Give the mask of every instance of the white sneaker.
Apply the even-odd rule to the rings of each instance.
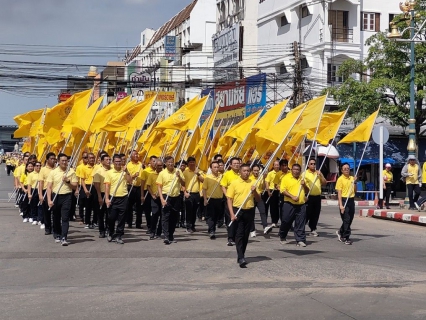
[[[310,232],[310,235],[316,237],[320,236],[319,235],[316,230],[314,230]]]
[[[23,212],[20,212],[19,215],[22,216],[23,216]]]
[[[41,224],[40,227],[40,229],[45,229],[45,225],[43,224]]]
[[[37,225],[39,223],[37,221],[33,221],[32,225]]]
[[[15,204],[15,208],[19,208],[19,205]]]
[[[27,217],[26,219],[25,217],[23,220],[23,223],[27,223],[28,221]]]
[[[265,235],[270,233],[272,231],[272,227],[270,226],[268,226],[264,228],[264,233]]]
[[[38,224],[40,226],[43,224],[39,221]]]
[[[256,237],[256,231],[252,231],[251,233],[250,231],[250,237],[253,237],[251,238]]]
[[[298,241],[297,246],[303,247],[306,247],[306,243],[304,242],[299,242]]]
[[[32,223],[33,221],[33,219],[31,218],[29,218],[29,222]]]
[[[272,223],[271,226],[271,228],[274,228],[278,226],[274,223]]]

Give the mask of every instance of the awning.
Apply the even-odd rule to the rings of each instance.
[[[339,158],[339,160],[341,164],[346,163],[348,163],[351,169],[355,168],[354,167],[354,160],[351,158]],[[361,163],[361,165],[378,164],[379,164],[379,159],[363,159]],[[391,158],[384,158],[383,162],[384,164],[388,163],[393,164],[395,163],[395,160]],[[357,166],[359,165],[359,161],[357,158]]]

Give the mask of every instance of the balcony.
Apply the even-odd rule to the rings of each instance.
[[[353,29],[350,29],[346,27],[340,28],[335,28],[331,25],[330,25],[331,41],[343,43],[353,43]]]

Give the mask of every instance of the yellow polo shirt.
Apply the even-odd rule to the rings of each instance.
[[[309,170],[308,170],[303,173],[303,174],[305,181],[305,182],[307,186],[311,191],[310,190],[310,195],[315,196],[321,195],[321,181],[319,177],[318,176],[317,172],[312,172]],[[315,180],[315,185],[314,183]]]
[[[275,188],[275,181],[274,183],[277,174],[281,172],[282,171],[278,171],[272,170],[267,175],[265,179],[265,181],[269,183],[269,190],[274,190]]]
[[[141,176],[141,181],[145,181],[144,189],[146,192],[147,188],[146,182],[148,181],[149,177],[152,173],[156,172],[156,170],[155,170],[149,166],[142,171]]]
[[[354,180],[353,176],[346,177],[342,174],[337,180],[335,188],[335,190],[341,191],[341,194],[343,198],[351,198],[355,197],[355,186],[352,186]],[[349,193],[351,189],[351,193],[349,195]]]
[[[156,182],[159,174],[155,171],[154,171],[148,175],[148,179],[146,180],[145,185],[146,191],[147,189],[148,185],[149,186],[154,195],[158,195],[158,190]]]
[[[85,181],[84,183],[87,185],[91,185],[93,181],[93,175],[94,167],[87,165],[82,169],[82,177]]]
[[[23,173],[22,175],[21,173],[20,179],[20,183],[21,181],[22,185],[26,186],[28,185],[27,178],[27,174]]]
[[[228,188],[232,182],[240,177],[238,173],[235,173],[232,169],[227,171],[222,175],[222,178],[220,184],[222,186],[226,188]]]
[[[198,180],[198,176],[196,175],[194,171],[192,171],[188,168],[186,168],[183,173],[183,175],[185,178],[186,186],[186,190],[191,193],[199,193],[200,191],[200,181]],[[200,170],[200,175],[204,175],[203,174]]]
[[[296,178],[291,174],[286,174],[281,181],[280,188],[280,192],[283,193],[286,191],[292,195],[295,196],[299,195],[299,201],[295,201],[289,197],[284,194],[284,200],[285,202],[289,202],[296,205],[301,205],[305,203],[305,192],[303,186],[301,189],[301,183],[302,177]],[[301,190],[300,195],[299,194],[299,190]]]
[[[105,193],[105,185],[104,181],[106,174],[109,170],[105,168],[102,165],[96,169],[94,169],[92,175],[93,183],[100,183],[100,191],[101,193]]]
[[[22,164],[20,165],[15,169],[13,174],[15,175],[13,176],[20,179],[21,175],[25,172],[25,166],[26,165]]]
[[[221,187],[220,186],[221,177],[220,173],[217,177],[212,174],[207,174],[204,179],[203,186],[202,185],[203,190],[207,190],[206,191],[207,198],[218,199],[222,199],[223,197],[223,192]]]
[[[254,197],[252,193],[251,188],[254,183],[254,181],[250,179],[244,180],[239,177],[239,178],[231,182],[227,190],[226,197],[233,199],[233,206],[238,208],[242,206],[242,209],[250,209],[254,207]],[[243,206],[243,201],[247,198],[247,200]]]
[[[39,181],[43,181],[43,190],[46,190],[47,188],[47,178],[50,173],[53,169],[47,166],[45,166],[41,168],[39,175]]]
[[[86,165],[84,163],[80,163],[76,168],[76,171],[75,171],[77,178],[82,179],[84,179],[84,175],[83,172]]]
[[[264,185],[264,177],[262,176],[256,186],[256,191],[260,194],[262,194],[265,189],[263,183]],[[254,182],[254,184],[257,180],[257,178],[251,173],[249,177],[249,179],[253,180]]]
[[[287,173],[280,171],[276,174],[273,182],[275,186],[276,186],[279,191],[280,189],[281,183],[284,177],[288,175],[291,175],[291,171],[289,170],[288,169]]]
[[[143,170],[140,162],[135,163],[131,162],[130,161],[127,165],[127,169],[131,176],[132,176],[136,173],[138,173],[138,176],[134,179],[133,180],[133,186],[138,187],[140,187],[142,179],[141,178]]]
[[[52,183],[52,192],[58,194],[67,194],[72,192],[73,190],[70,185],[71,184],[66,183],[62,183],[62,180],[64,176],[65,172],[58,165],[58,167],[52,170],[49,174],[46,180],[46,184],[48,183]],[[70,182],[77,183],[78,181],[77,177],[74,170],[70,169],[67,174],[66,177],[70,179]],[[62,184],[62,187],[59,189],[60,185]]]
[[[386,169],[384,170],[383,171],[383,177],[386,177],[387,178],[385,182],[386,183],[392,183],[393,181],[393,173],[391,171],[387,171]]]
[[[419,183],[418,178],[418,172],[419,168],[418,164],[413,165],[409,164],[408,165],[408,174],[412,174],[411,176],[407,176],[406,179],[406,184],[417,184]]]
[[[29,186],[30,184],[33,189],[37,187],[38,187],[39,175],[40,174],[34,171],[30,173],[29,173],[27,177],[27,183]]]
[[[162,186],[162,190],[163,194],[168,194],[172,197],[176,197],[180,195],[180,191],[182,186],[179,179],[176,176],[177,169],[175,169],[171,172],[168,171],[170,170],[165,169],[164,170],[160,172],[157,178],[156,183],[158,185]],[[181,178],[185,181],[185,178],[180,170],[179,170]],[[173,182],[173,187],[172,185]]]
[[[106,172],[104,179],[104,184],[109,184],[110,186],[110,196],[117,197],[123,197],[127,195],[128,194],[127,187],[127,183],[125,178],[125,174],[122,170],[118,171],[113,168],[112,169]]]

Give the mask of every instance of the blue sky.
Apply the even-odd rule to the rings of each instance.
[[[28,74],[23,68],[24,64],[11,63],[7,61],[75,64],[75,67],[69,67],[61,69],[62,75],[65,71],[69,75],[80,75],[88,72],[80,65],[105,65],[109,61],[117,61],[118,57],[123,58],[126,48],[133,49],[140,41],[140,32],[146,28],[157,29],[192,1],[187,0],[32,0],[0,0],[0,30],[2,30],[0,38],[0,76],[6,72],[14,74]],[[45,90],[37,90],[37,80],[30,89],[17,92],[12,88],[4,86],[19,85],[19,79],[15,79],[6,83],[0,80],[0,125],[15,124],[13,117],[18,114],[56,104],[57,96],[50,93],[50,98]],[[101,56],[91,55],[86,55],[82,58],[72,54],[65,56],[66,48],[53,49],[48,46],[91,46],[100,47],[105,54]],[[43,74],[55,74],[55,70],[49,70],[48,66],[41,65],[36,69],[32,66],[31,73],[36,73],[39,68]],[[43,54],[34,55],[30,45],[41,45],[33,50]],[[51,50],[58,50],[62,52],[60,56],[53,54]],[[80,48],[76,50],[81,53],[86,50]],[[10,44],[18,44],[18,46],[7,46]],[[95,50],[88,48],[88,52]]]

